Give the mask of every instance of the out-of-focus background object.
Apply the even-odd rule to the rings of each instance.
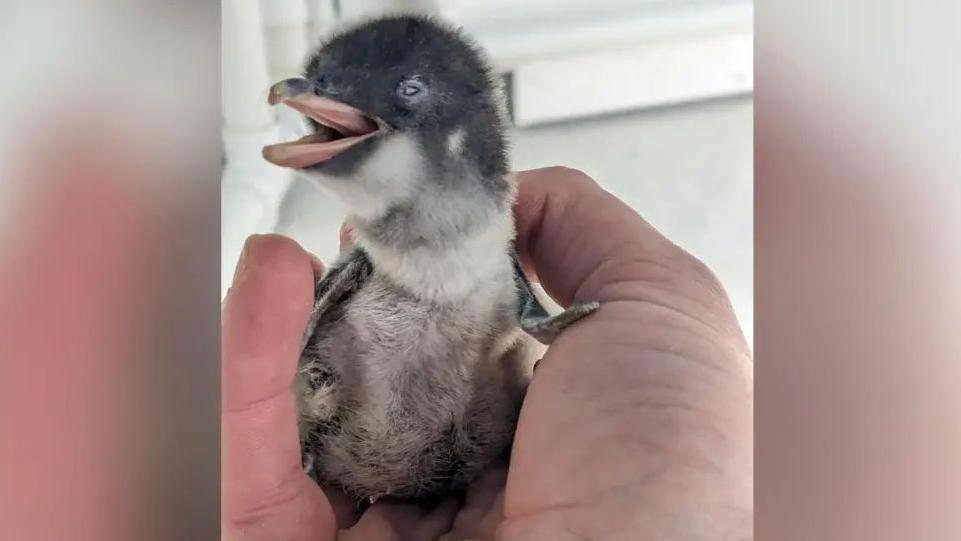
[[[218,539],[220,506],[219,225],[221,150],[219,5],[191,0],[47,0],[6,0],[0,3],[0,246],[0,539],[88,541]]]
[[[275,231],[292,237],[328,262],[337,255],[337,232],[345,213],[339,202],[261,158],[260,147],[303,130],[299,116],[281,108],[267,108],[266,90],[271,82],[297,74],[307,53],[339,26],[384,12],[411,11],[433,14],[462,27],[483,46],[506,83],[512,119],[512,165],[515,170],[559,164],[583,170],[630,205],[668,237],[706,262],[725,284],[749,341],[753,336],[752,171],[753,6],[750,0],[426,0],[264,0],[223,3],[223,59],[224,139],[227,156],[223,182],[223,292],[228,287],[243,240],[252,233]]]

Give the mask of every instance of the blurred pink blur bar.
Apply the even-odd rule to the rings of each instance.
[[[10,1],[0,7],[0,119],[0,402],[0,521],[3,539],[29,540],[216,539],[219,533],[218,337],[219,333],[219,6],[218,2]]]
[[[756,33],[756,537],[765,540],[907,540],[944,541],[961,539],[961,290],[957,283],[961,273],[961,173],[961,81],[958,24],[961,14],[956,2],[818,1],[757,3]]]

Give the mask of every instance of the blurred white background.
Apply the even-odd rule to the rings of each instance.
[[[307,51],[338,26],[388,10],[430,12],[462,27],[483,46],[506,79],[512,114],[512,165],[516,170],[558,164],[581,169],[630,205],[669,238],[707,263],[727,288],[749,343],[753,336],[753,9],[750,0],[426,0],[226,0],[223,4],[223,70],[225,163],[223,189],[223,288],[226,292],[243,240],[251,233],[274,231],[290,236],[328,262],[337,255],[337,232],[345,214],[339,202],[260,158],[260,148],[299,128],[299,119],[288,111],[269,109],[265,95],[270,82],[298,74]]]

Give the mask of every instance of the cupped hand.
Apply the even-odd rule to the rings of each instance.
[[[301,471],[293,396],[290,390],[319,263],[292,241],[276,236],[258,236],[249,240],[224,307],[223,356],[223,525],[227,539],[362,539],[366,540],[449,539],[549,540],[582,539],[749,539],[752,535],[752,385],[750,355],[723,289],[704,265],[665,239],[629,208],[578,171],[550,168],[520,173],[517,205],[518,247],[527,268],[561,304],[598,299],[602,309],[564,332],[547,352],[525,397],[508,471],[493,467],[472,486],[462,502],[446,502],[433,509],[380,501],[358,518],[340,493],[321,490]]]
[[[540,363],[525,399],[514,442],[504,498],[504,519],[497,529],[498,539],[740,540],[752,538],[753,424],[751,356],[729,302],[717,279],[702,263],[667,240],[628,207],[581,173],[561,167],[522,173],[516,210],[519,250],[551,296],[564,306],[574,301],[600,301],[600,310],[559,335]]]

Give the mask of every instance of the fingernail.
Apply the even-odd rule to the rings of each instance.
[[[246,239],[236,265],[233,279],[233,283],[236,284],[240,276],[242,275],[246,268],[247,264],[248,253],[250,245],[255,237],[259,237],[261,235],[252,235]]]

